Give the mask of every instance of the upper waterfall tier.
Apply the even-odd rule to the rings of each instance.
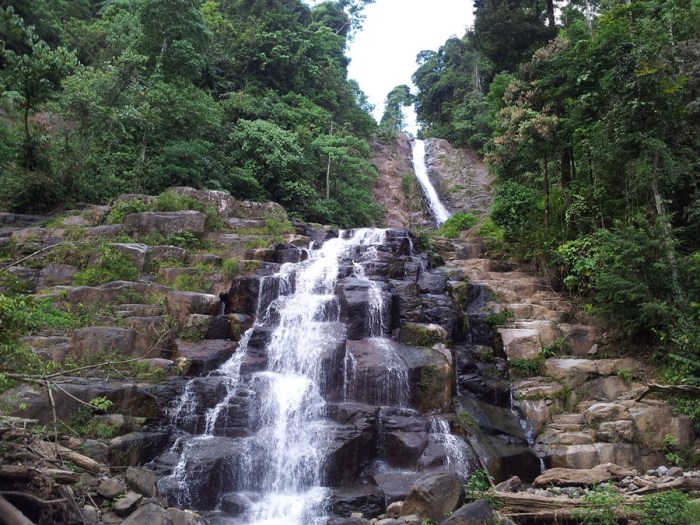
[[[435,219],[438,227],[444,223],[451,215],[442,203],[427,174],[427,170],[425,162],[425,142],[421,140],[414,140],[412,152],[414,171],[418,180],[427,199],[431,213]]]

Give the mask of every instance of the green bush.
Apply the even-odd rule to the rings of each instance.
[[[155,211],[166,212],[171,212],[187,210],[191,210],[203,212],[205,211],[205,206],[197,200],[191,197],[181,195],[171,190],[169,190],[162,193],[158,196],[154,207]]]
[[[540,195],[535,190],[513,181],[508,181],[497,187],[494,194],[491,212],[491,217],[495,225],[503,229],[505,239],[514,241],[523,240],[531,230],[541,227]]]
[[[113,224],[122,223],[125,217],[130,214],[152,211],[152,206],[151,206],[142,200],[138,199],[131,199],[133,200],[124,201],[120,200],[113,206],[107,218],[107,224]]]
[[[103,246],[100,250],[98,258],[92,265],[80,271],[74,275],[73,280],[74,284],[81,286],[94,286],[109,282],[122,280],[127,281],[136,281],[138,278],[138,272],[132,261],[125,255],[108,246]]]
[[[231,258],[223,261],[222,266],[222,270],[223,274],[226,279],[231,279],[235,277],[238,273],[239,269],[239,263],[238,259]]]
[[[698,523],[697,518],[697,513],[694,517],[690,512],[697,512],[697,508],[691,509],[690,503],[687,495],[677,491],[670,491],[664,493],[654,494],[647,497],[644,502],[643,514],[641,520],[641,525],[694,525]]]
[[[444,222],[439,231],[439,235],[452,239],[459,237],[460,233],[473,227],[477,223],[477,218],[471,213],[460,212],[453,215]]]
[[[573,517],[579,520],[582,525],[617,525],[618,521],[616,511],[623,501],[623,497],[619,494],[614,486],[609,484],[603,484],[595,487],[583,496],[583,506],[579,509],[575,510]]]

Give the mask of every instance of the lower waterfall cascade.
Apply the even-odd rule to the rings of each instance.
[[[158,489],[171,502],[216,516],[215,524],[278,525],[325,525],[329,516],[359,511],[378,516],[389,502],[401,499],[419,476],[435,472],[455,472],[463,481],[480,463],[470,442],[449,432],[456,366],[453,342],[465,341],[463,315],[451,294],[447,277],[434,269],[425,254],[415,254],[411,234],[404,230],[360,229],[340,232],[303,250],[286,244],[277,247],[290,262],[269,265],[256,275],[236,277],[227,296],[226,313],[247,324],[230,359],[206,376],[191,378],[169,411],[173,429],[172,447],[152,463],[162,473]]]

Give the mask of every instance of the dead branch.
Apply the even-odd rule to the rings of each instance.
[[[18,498],[28,500],[34,504],[42,506],[51,506],[55,504],[62,503],[67,500],[64,498],[50,500],[46,500],[38,497],[33,494],[25,492],[11,491],[0,491],[0,496],[12,498]]]
[[[651,382],[647,384],[647,389],[635,398],[636,403],[640,401],[646,396],[651,393],[655,392],[671,394],[681,394],[700,395],[700,387],[689,385],[663,385]]]
[[[657,484],[644,487],[631,492],[629,494],[639,495],[650,494],[669,491],[671,490],[690,491],[695,491],[700,490],[700,478],[681,477],[669,482]]]
[[[38,468],[29,466],[17,465],[0,465],[0,478],[19,480],[31,480],[37,475],[51,478],[60,483],[73,484],[78,482],[80,475],[74,472],[60,469],[46,468]]]
[[[36,525],[30,520],[13,505],[6,500],[1,494],[0,497],[0,522],[4,525]]]

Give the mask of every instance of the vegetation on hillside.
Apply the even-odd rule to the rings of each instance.
[[[456,144],[480,147],[497,179],[489,231],[496,232],[509,256],[544,270],[592,311],[611,323],[629,341],[655,345],[668,379],[677,382],[700,382],[700,327],[700,127],[700,4],[693,0],[634,0],[626,2],[564,2],[556,18],[552,3],[539,0],[478,0],[475,4],[475,26],[462,38],[451,37],[437,52],[425,51],[418,56],[416,107],[424,136],[442,137]]]
[[[105,202],[122,193],[157,193],[174,184],[222,190],[242,199],[277,201],[299,218],[344,226],[370,224],[381,212],[371,199],[370,185],[376,173],[369,163],[368,141],[377,128],[359,85],[347,78],[346,43],[362,21],[362,8],[374,0],[343,0],[322,2],[310,7],[300,0],[83,0],[71,1],[23,0],[0,6],[0,209],[12,211],[48,211],[77,202]]]

